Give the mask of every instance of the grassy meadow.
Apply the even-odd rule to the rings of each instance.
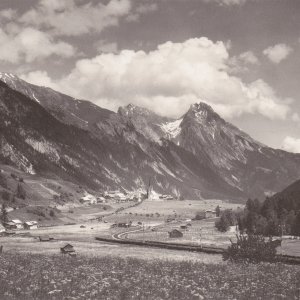
[[[154,260],[148,261],[134,258],[100,257],[87,257],[83,256],[71,257],[64,257],[60,255],[49,256],[37,254],[4,253],[0,257],[0,299],[44,299],[129,299],[223,299],[299,299],[300,277],[299,267],[280,264],[265,264],[250,265],[228,264],[215,265],[186,261],[176,262],[172,261]]]

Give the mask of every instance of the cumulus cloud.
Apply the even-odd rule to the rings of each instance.
[[[150,52],[123,50],[116,54],[110,53],[103,53],[91,59],[82,59],[77,62],[75,67],[67,76],[56,82],[60,90],[77,98],[89,99],[101,106],[116,110],[120,106],[132,103],[146,107],[153,110],[159,114],[173,116],[180,116],[194,102],[205,101],[210,104],[225,117],[232,117],[248,113],[258,113],[271,119],[285,119],[289,111],[289,101],[278,97],[274,91],[267,83],[260,79],[249,84],[245,83],[239,78],[231,75],[229,64],[230,58],[226,45],[222,42],[214,42],[204,37],[187,40],[182,43],[167,42],[158,46],[156,50]]]
[[[4,29],[0,29],[0,44],[2,45],[0,48],[0,60],[12,63],[18,63],[23,60],[28,63],[29,63],[35,60],[48,57],[52,55],[56,55],[64,57],[69,57],[74,55],[75,51],[74,47],[67,43],[60,41],[56,41],[48,34],[38,30],[30,27],[22,28],[22,29],[15,25],[11,25]]]
[[[251,51],[246,51],[248,52],[244,52],[237,56],[230,58],[229,64],[231,67],[231,72],[234,73],[238,73],[245,72],[249,71],[249,67],[252,66],[259,65],[260,63],[258,59],[255,54]]]
[[[285,44],[279,44],[266,48],[263,52],[263,54],[267,56],[270,61],[276,64],[278,64],[289,56],[293,50],[292,48]]]
[[[287,136],[284,140],[282,144],[282,148],[287,151],[290,152],[296,153],[300,153],[300,139],[295,138],[293,137]]]
[[[252,51],[246,51],[248,52],[244,52],[239,55],[239,59],[246,63],[255,65],[259,64],[259,60],[258,59]]]

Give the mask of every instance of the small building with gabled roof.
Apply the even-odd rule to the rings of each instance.
[[[38,228],[38,224],[37,221],[26,221],[28,222],[24,222],[24,229],[29,229],[29,230],[33,229],[37,229]]]
[[[60,248],[61,253],[64,254],[70,254],[75,252],[74,246],[70,244],[66,244],[65,246]]]
[[[169,234],[169,238],[179,238],[183,237],[183,233],[180,231],[176,229],[171,230],[173,231],[168,232]]]
[[[12,220],[4,224],[4,225],[6,228],[11,230],[12,229],[22,229],[24,228],[23,223],[23,222],[17,219],[13,219],[15,220]]]

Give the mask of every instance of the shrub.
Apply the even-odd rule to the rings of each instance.
[[[229,228],[231,226],[233,226],[237,224],[237,220],[235,215],[233,211],[229,210],[225,210],[224,213],[223,211],[220,218],[217,222],[216,220],[215,226],[218,230],[222,232],[226,232]]]
[[[55,216],[55,213],[52,209],[49,214],[52,218],[53,217]]]
[[[195,216],[194,220],[201,220],[205,219],[205,212],[199,211],[201,212],[197,212]]]
[[[275,261],[276,252],[276,248],[282,241],[272,241],[271,237],[268,241],[261,235],[237,235],[237,242],[235,243],[231,242],[231,244],[228,248],[223,255],[223,260],[238,261],[236,262],[243,261],[257,263],[262,261],[266,261],[271,262]]]

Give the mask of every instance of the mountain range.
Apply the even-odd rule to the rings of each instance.
[[[46,87],[42,87],[30,84],[12,74],[0,73],[0,162],[14,165],[26,172],[47,177],[61,178],[99,190],[130,190],[145,189],[149,181],[156,192],[192,199],[211,198],[239,200],[245,200],[249,197],[260,197],[266,194],[272,194],[279,191],[300,177],[300,155],[271,148],[255,140],[245,133],[219,116],[210,106],[203,102],[193,104],[185,114],[177,119],[160,116],[149,110],[131,104],[120,108],[115,112],[102,108],[88,101],[75,99]]]

